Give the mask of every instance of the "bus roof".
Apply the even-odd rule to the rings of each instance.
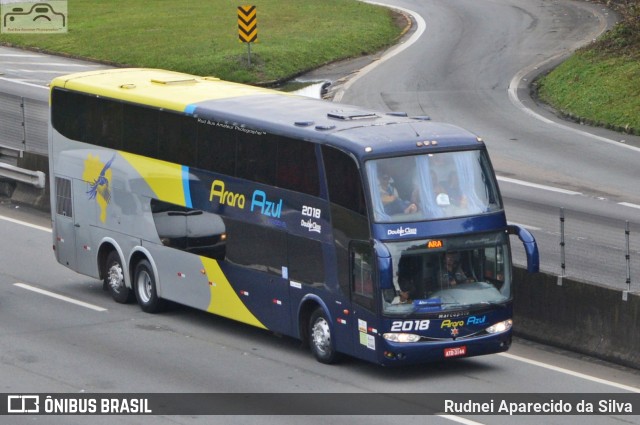
[[[467,131],[452,125],[432,122],[422,117],[410,117],[405,114],[378,112],[347,105],[285,93],[280,91],[224,81],[213,77],[201,77],[166,70],[133,68],[116,68],[72,74],[55,78],[51,84],[51,88],[58,87],[124,101],[182,112],[202,118],[258,129],[276,134],[285,134],[332,145],[348,151],[361,158],[440,150],[474,148],[483,143],[478,137]]]

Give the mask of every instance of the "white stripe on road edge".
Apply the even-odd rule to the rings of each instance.
[[[0,220],[2,220],[29,227],[39,230],[51,233],[53,229],[45,227],[18,220],[3,216],[0,215]]]
[[[606,385],[627,391],[636,393],[640,393],[640,388],[630,386],[607,380],[584,374],[548,364],[507,353],[498,353],[498,355],[529,364],[562,373],[590,381]]]
[[[32,83],[30,83],[14,79],[2,77],[0,77],[0,80],[6,81],[12,83],[20,84],[29,86],[36,87],[49,90],[49,88],[44,85],[40,85]]]
[[[438,414],[436,416],[453,421],[459,423],[466,425],[484,425],[484,424],[464,418],[457,416],[445,414]]]
[[[45,290],[38,288],[22,283],[14,283],[14,287],[15,286],[19,287],[54,298],[77,305],[100,312],[107,311],[107,309],[91,304],[78,300],[61,295]]]
[[[528,182],[507,177],[497,176],[498,181],[501,181],[519,185],[550,191],[570,195],[582,195],[582,193],[580,192],[573,191],[544,185],[533,183]]]
[[[620,202],[619,205],[633,208],[640,209],[640,205],[626,202]]]
[[[538,231],[542,230],[541,228],[533,226],[527,225],[522,224],[513,222],[508,222],[509,225],[514,225],[519,226],[525,229],[529,230]]]

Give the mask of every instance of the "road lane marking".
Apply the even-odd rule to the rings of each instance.
[[[0,220],[2,220],[10,222],[32,228],[50,233],[51,233],[53,229],[45,227],[33,224],[19,220],[0,215]]]
[[[6,81],[12,83],[35,87],[44,89],[49,90],[49,88],[44,85],[31,83],[26,82],[15,79],[3,77],[0,77],[0,80]]]
[[[550,191],[570,195],[582,195],[582,193],[565,189],[549,186],[533,183],[528,182],[521,180],[500,176],[497,176],[497,180],[510,183],[538,189]]]
[[[592,376],[555,366],[507,353],[498,353],[498,355],[529,364],[576,377],[582,379],[598,383],[631,392],[640,393],[640,388],[630,386]]]
[[[626,202],[621,202],[617,204],[619,205],[633,208],[640,209],[640,205]]]
[[[511,225],[515,225],[523,228],[529,230],[537,231],[541,231],[542,229],[538,227],[512,222],[509,221],[508,224]]]
[[[22,283],[14,283],[14,286],[20,287],[34,292],[67,302],[90,309],[95,311],[102,312],[107,311],[107,309],[88,303],[68,297],[45,290]]]
[[[82,68],[99,67],[101,66],[104,67],[104,65],[95,64],[78,64],[59,62],[37,62],[15,61],[4,61],[2,65],[19,65],[38,66],[42,66],[65,67],[78,67]]]
[[[396,45],[377,60],[374,61],[361,69],[351,78],[350,78],[338,89],[333,98],[333,102],[340,103],[346,91],[358,80],[384,62],[390,59],[419,41],[419,39],[426,30],[426,23],[422,16],[411,10],[396,6],[380,3],[373,1],[365,0],[366,3],[385,7],[402,11],[412,16],[415,22],[415,31],[405,42]]]
[[[478,422],[464,418],[457,416],[446,414],[437,414],[436,416],[466,425],[485,425],[482,423]]]

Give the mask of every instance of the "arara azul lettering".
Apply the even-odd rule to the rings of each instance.
[[[268,200],[265,192],[260,190],[255,190],[252,197],[251,207],[251,211],[254,211],[254,208],[258,208],[263,215],[276,218],[280,218],[282,209],[282,204],[283,202],[281,198],[277,202]]]
[[[225,185],[224,181],[218,180],[214,180],[211,186],[209,202],[213,202],[214,198],[217,198],[219,205],[227,205],[233,207],[237,207],[244,210],[246,200],[244,195],[225,190]]]

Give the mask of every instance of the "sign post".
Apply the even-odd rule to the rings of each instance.
[[[257,9],[255,5],[246,5],[244,6],[238,6],[238,22],[239,38],[240,42],[248,43],[248,64],[251,65],[251,42],[257,42]]]

